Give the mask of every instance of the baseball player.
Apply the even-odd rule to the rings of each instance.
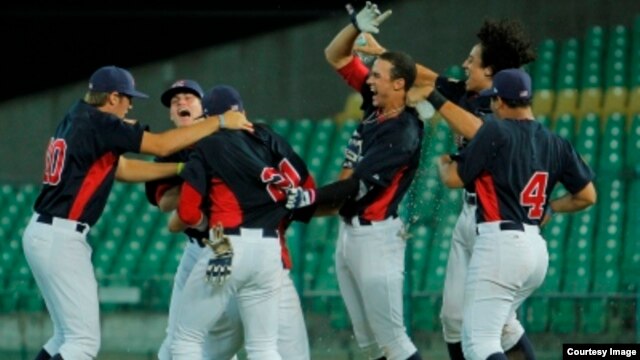
[[[201,233],[194,229],[189,229],[186,233],[189,241],[184,250],[174,281],[173,289],[171,295],[168,321],[167,334],[159,350],[158,355],[158,360],[171,360],[171,343],[175,326],[176,309],[181,301],[189,301],[182,298],[182,291],[187,278],[204,247],[204,243],[200,239],[209,236],[205,233]],[[196,81],[187,79],[174,82],[161,96],[161,102],[164,106],[169,108],[169,117],[176,127],[188,126],[201,120],[203,91],[201,87]],[[145,183],[147,197],[151,204],[158,206],[164,212],[171,211],[176,208],[179,196],[179,188],[183,180],[177,175],[170,178]],[[241,330],[231,319],[237,317],[237,311],[234,306],[230,306],[225,315],[218,322],[207,339],[208,354],[214,359],[220,358],[221,354],[215,351],[220,348],[224,348],[226,343],[235,341],[241,337]],[[165,157],[156,158],[156,162],[187,162],[192,149],[188,148]],[[228,355],[225,359],[229,359]]]
[[[404,262],[406,243],[403,233],[403,225],[397,214],[398,205],[412,182],[419,164],[423,132],[423,125],[414,109],[405,107],[406,93],[413,83],[416,75],[416,63],[407,55],[395,52],[387,52],[380,55],[369,71],[357,56],[351,54],[352,45],[361,31],[378,33],[378,26],[390,13],[381,14],[374,4],[368,3],[357,15],[352,13],[352,23],[341,30],[325,50],[326,59],[342,76],[350,86],[362,94],[364,117],[349,141],[343,166],[350,170],[343,172],[350,177],[314,190],[295,188],[288,191],[288,208],[297,208],[311,205],[336,207],[341,205],[339,213],[345,222],[336,247],[336,268],[340,290],[349,313],[358,345],[370,359],[410,360],[421,359],[417,349],[406,333],[403,321],[403,304]]]
[[[459,154],[441,156],[439,166],[440,176],[448,187],[475,188],[478,201],[476,214],[477,234],[465,284],[462,341],[464,356],[468,360],[506,359],[500,339],[504,325],[527,297],[543,282],[548,265],[548,253],[539,228],[546,211],[571,212],[583,209],[595,203],[596,193],[592,181],[594,175],[569,142],[554,134],[535,121],[531,108],[531,78],[521,69],[506,69],[495,74],[492,88],[484,90],[479,95],[490,97],[493,113],[497,119],[488,116],[484,123],[479,118],[448,101],[437,91],[433,91],[427,98],[452,126],[463,129],[462,135],[473,140]],[[549,201],[553,188],[560,181],[571,194]]]
[[[281,238],[283,266],[287,269],[283,274],[283,281],[279,306],[278,351],[283,359],[302,360],[309,360],[309,348],[306,328],[298,295],[289,273],[292,264],[283,235],[287,229],[284,223],[279,233]],[[175,326],[176,310],[180,301],[189,303],[189,299],[182,299],[182,291],[188,277],[205,245],[202,239],[209,235],[190,228],[186,230],[189,241],[185,249],[178,268],[171,297],[167,335],[158,354],[159,360],[171,359],[171,343]],[[228,359],[240,350],[244,340],[242,323],[235,302],[231,301],[224,315],[216,323],[205,340],[204,349],[206,359]],[[192,80],[178,80],[161,95],[161,102],[169,108],[170,118],[177,127],[191,125],[202,112],[202,100],[203,92],[199,84]],[[148,182],[146,188],[147,197],[152,204],[156,205],[163,211],[173,211],[177,206],[179,195],[179,188],[183,181],[177,176],[172,178]],[[164,158],[158,158],[157,161],[187,162],[191,149],[186,149]],[[243,110],[241,99],[229,99],[238,102],[239,110]],[[223,101],[218,108],[226,106]]]
[[[174,360],[205,357],[202,345],[208,333],[230,302],[236,301],[244,332],[245,346],[249,359],[289,359],[308,358],[308,350],[291,357],[281,356],[278,350],[278,323],[282,312],[278,311],[283,279],[291,281],[283,270],[281,241],[279,230],[291,213],[284,207],[285,194],[284,188],[301,185],[311,180],[303,162],[283,139],[264,126],[256,126],[254,133],[235,136],[240,133],[224,132],[206,138],[197,145],[181,176],[184,178],[177,214],[170,221],[170,230],[175,231],[187,226],[203,229],[212,228],[208,245],[201,254],[185,285],[183,296],[189,299],[189,305],[184,302],[179,307],[172,349]],[[221,113],[228,109],[243,111],[242,101],[236,90],[227,86],[216,86],[205,97],[203,101],[206,114]],[[289,292],[283,300],[297,304],[299,317],[291,318],[292,324],[303,324],[296,330],[303,331],[304,325],[297,295],[292,299]],[[204,199],[208,199],[206,215],[200,210]],[[305,335],[303,345],[307,343]]]
[[[112,65],[98,69],[91,77],[88,90],[83,99],[72,106],[52,136],[47,150],[42,190],[35,202],[33,215],[23,235],[23,246],[26,258],[52,318],[54,333],[37,356],[37,360],[58,359],[76,360],[95,359],[100,345],[100,334],[97,285],[91,261],[91,250],[86,240],[90,227],[94,225],[102,213],[114,180],[141,182],[174,175],[179,167],[174,163],[160,164],[124,158],[120,155],[128,151],[164,156],[187,146],[222,127],[222,117],[209,117],[200,123],[188,128],[175,129],[159,134],[149,133],[140,124],[125,120],[125,116],[132,107],[132,99],[148,97],[135,89],[133,76],[126,70]],[[224,126],[251,130],[252,126],[241,113],[228,112]]]
[[[517,68],[534,60],[535,56],[531,41],[525,32],[520,22],[505,19],[498,21],[486,20],[477,33],[479,42],[473,46],[468,56],[462,64],[467,76],[466,81],[460,81],[442,76],[422,65],[418,65],[418,73],[414,88],[425,86],[436,87],[441,94],[464,109],[480,117],[491,112],[489,98],[477,96],[479,92],[491,87],[493,75],[502,69]],[[447,343],[450,359],[455,360],[463,360],[461,338],[464,285],[475,239],[476,227],[475,215],[477,199],[472,187],[468,190],[463,190],[463,207],[453,232],[445,277],[441,315],[444,339]],[[504,327],[501,340],[503,348],[507,350],[507,355],[531,360],[535,358],[532,346],[514,312]],[[363,47],[356,46],[356,50],[374,55],[384,52],[384,48],[369,34],[368,44]],[[455,140],[461,150],[469,142],[458,133]]]

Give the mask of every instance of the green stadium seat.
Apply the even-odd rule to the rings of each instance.
[[[283,118],[279,118],[271,122],[271,126],[274,131],[280,135],[285,138],[288,138],[289,132],[292,127],[292,121]]]
[[[574,116],[570,114],[562,114],[556,119],[555,124],[554,131],[555,133],[571,142],[573,141],[575,132],[575,127],[576,125]]]
[[[627,140],[625,146],[625,169],[632,171],[636,169],[640,170],[640,114],[636,114],[631,121],[631,127],[627,135]],[[640,174],[640,171],[636,171],[637,174]]]
[[[444,72],[444,76],[455,79],[460,80],[462,80],[466,78],[464,70],[461,66],[457,65],[455,65],[448,67]]]
[[[329,166],[329,159],[333,137],[336,130],[335,122],[330,119],[324,119],[317,123],[313,136],[310,138],[309,150],[305,159],[310,172],[314,177],[316,181],[320,180],[320,176],[324,173],[325,168]]]
[[[549,116],[537,114],[535,118],[536,120],[537,121],[544,126],[544,127],[549,128],[551,124],[551,120],[549,117]]]
[[[292,120],[292,128],[287,138],[295,152],[299,154],[302,158],[306,158],[307,152],[307,146],[309,145],[311,137],[315,127],[315,122],[309,119],[301,119],[299,120]]]
[[[425,225],[419,225],[417,224],[410,227],[409,230],[410,237],[408,243],[410,247],[407,251],[410,258],[408,266],[409,270],[411,287],[412,291],[422,291],[425,287],[425,279],[427,272],[427,265],[432,233],[429,227]]]
[[[558,79],[554,112],[554,119],[565,113],[576,114],[578,95],[578,73],[579,43],[577,39],[571,38],[564,43],[561,50],[558,68]]]
[[[553,81],[554,77],[554,66],[556,58],[556,44],[554,40],[550,39],[545,39],[540,45],[538,51],[538,59],[532,64],[533,108],[534,114],[547,116],[551,115],[555,97],[554,85]]]
[[[598,163],[600,164],[598,171],[599,176],[605,175],[610,176],[617,177],[621,176],[624,166],[623,152],[624,146],[624,129],[626,120],[623,113],[613,113],[607,119],[601,141],[599,159]]]
[[[640,223],[640,208],[638,205],[638,199],[640,199],[640,182],[637,178],[629,182],[628,191],[625,198],[629,200],[624,222],[623,247],[620,272],[621,272],[621,292],[636,293],[640,288],[640,277],[637,276],[640,272],[640,240],[640,226],[637,225]]]
[[[577,136],[574,144],[578,152],[592,169],[597,169],[597,158],[599,147],[600,120],[597,114],[590,113],[583,117],[580,122]]]
[[[337,180],[339,174],[342,169],[342,165],[344,158],[344,152],[350,138],[356,128],[357,128],[358,122],[354,120],[347,120],[337,132],[336,136],[333,143],[328,160],[328,163],[324,172],[316,182],[320,185],[323,185]]]

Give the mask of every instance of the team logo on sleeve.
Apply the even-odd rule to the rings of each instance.
[[[350,140],[345,150],[345,158],[343,164],[343,168],[354,168],[358,164],[362,157],[362,139],[359,133],[355,131]]]

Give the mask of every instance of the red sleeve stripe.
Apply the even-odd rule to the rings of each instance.
[[[338,70],[339,75],[340,74],[350,87],[359,92],[361,91],[362,87],[365,82],[369,72],[368,68],[364,65],[358,56],[353,56],[353,60]]]
[[[202,195],[193,187],[188,182],[184,182],[181,189],[180,199],[177,211],[179,218],[186,224],[190,226],[198,225],[201,220],[202,214],[200,208],[202,201]]]

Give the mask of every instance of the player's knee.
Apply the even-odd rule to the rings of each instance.
[[[444,338],[447,343],[456,343],[461,341],[462,319],[462,314],[445,311],[444,308],[440,315],[443,330],[443,334]]]

